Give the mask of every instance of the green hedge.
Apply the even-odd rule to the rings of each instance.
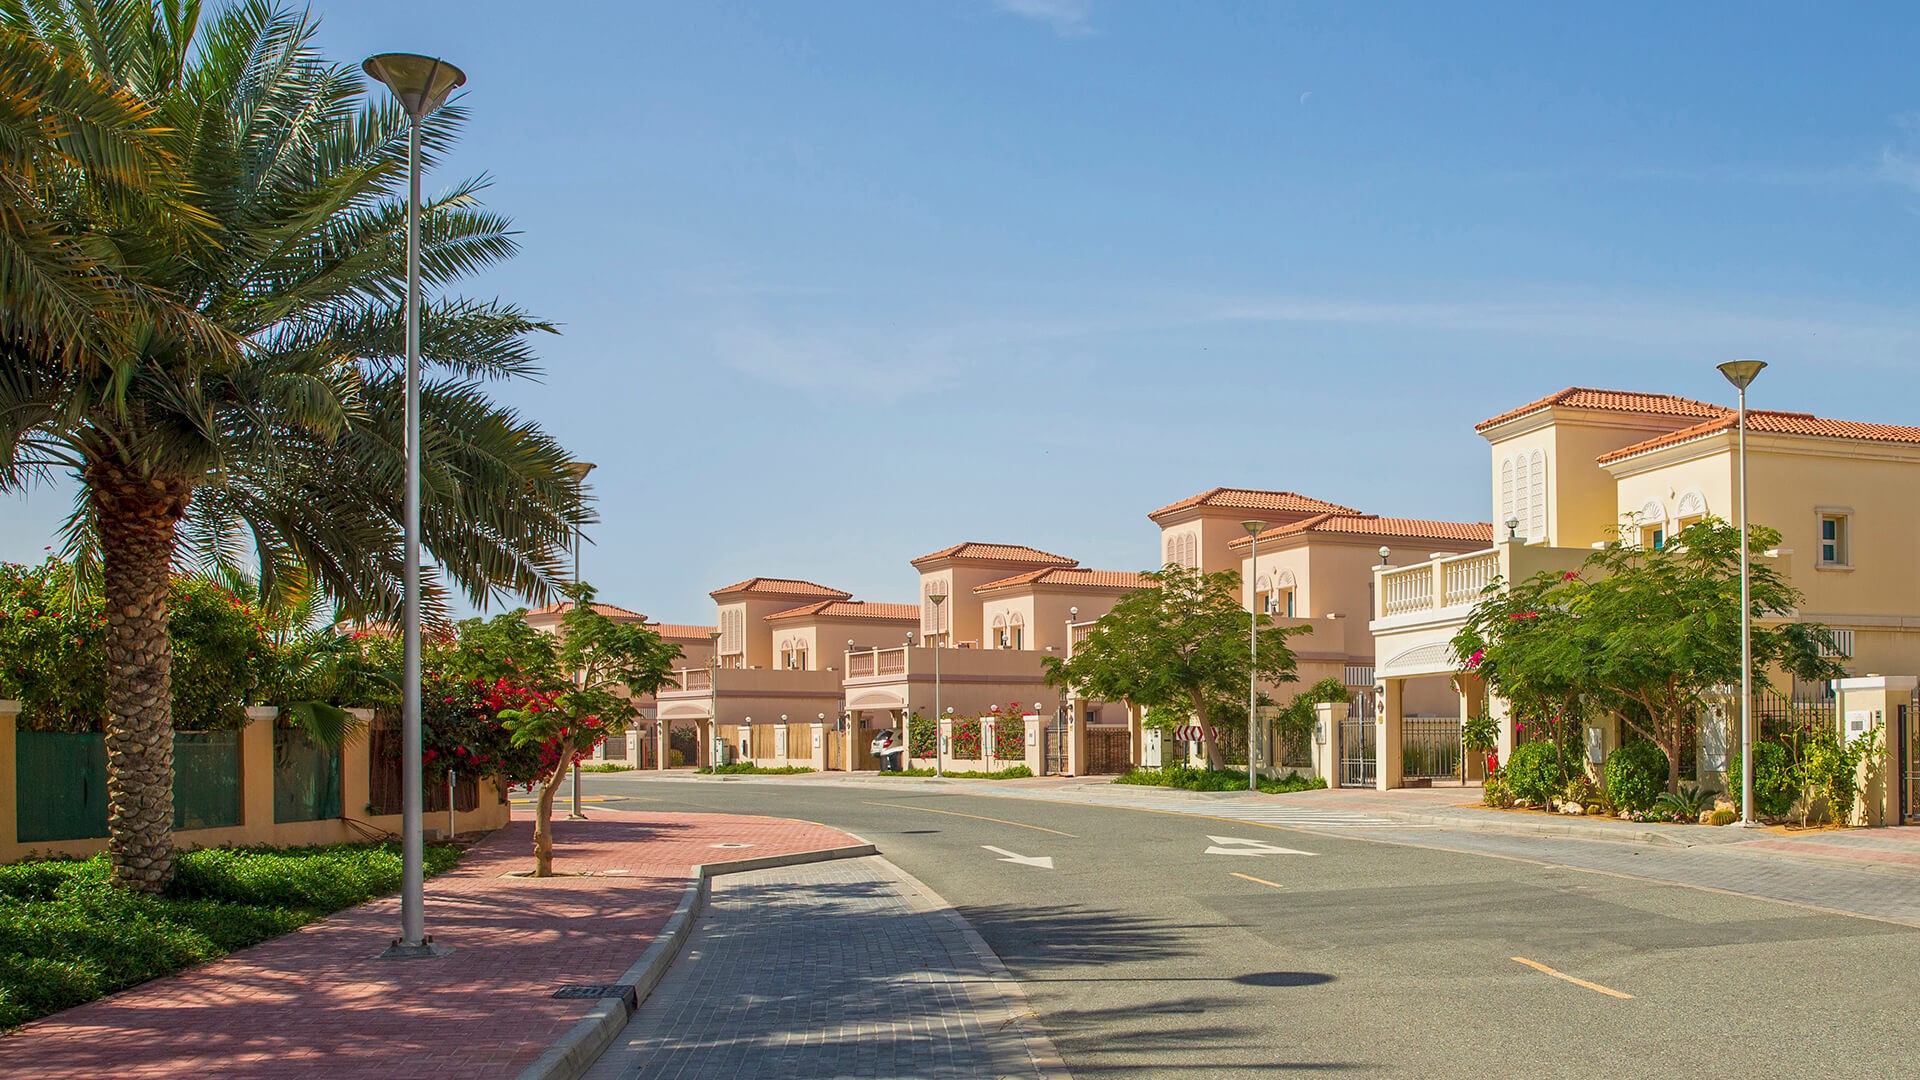
[[[202,849],[177,856],[176,878],[165,896],[148,896],[110,887],[105,855],[85,860],[36,861],[0,867],[0,1027],[11,1027],[266,940],[331,913],[395,891],[399,885],[401,857],[398,844],[361,844],[295,849]],[[450,868],[460,856],[457,847],[438,845],[427,848],[426,864],[429,875]]]
[[[1559,795],[1567,783],[1567,774],[1558,748],[1550,742],[1528,742],[1515,748],[1501,774],[1507,787],[1515,797],[1527,799],[1542,806],[1551,798]]]
[[[1194,791],[1248,791],[1248,775],[1245,771],[1228,769],[1210,770],[1181,765],[1173,765],[1158,769],[1136,768],[1114,779],[1114,783],[1136,785],[1169,787]],[[1287,776],[1260,780],[1259,789],[1262,793],[1280,794],[1328,787],[1324,779],[1303,776],[1291,771]]]
[[[1657,746],[1647,741],[1624,744],[1607,757],[1604,773],[1608,795],[1615,806],[1632,811],[1644,811],[1650,808],[1667,789],[1669,762],[1665,753]]]

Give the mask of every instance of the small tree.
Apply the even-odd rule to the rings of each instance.
[[[1662,549],[1615,542],[1591,553],[1578,573],[1542,574],[1507,589],[1492,586],[1453,645],[1464,666],[1483,675],[1492,689],[1516,704],[1546,708],[1549,716],[1578,717],[1584,705],[1606,709],[1666,752],[1669,791],[1678,791],[1680,755],[1715,689],[1740,682],[1740,530],[1716,518],[1683,529]],[[1806,682],[1838,677],[1844,670],[1821,652],[1831,645],[1830,631],[1816,623],[1778,622],[1752,627],[1754,669],[1779,668]],[[1779,619],[1793,610],[1801,596],[1766,559],[1755,559],[1748,574],[1754,619]],[[1750,551],[1757,556],[1779,542],[1777,531],[1757,526],[1750,528]]]
[[[516,746],[540,746],[542,766],[536,778],[535,877],[552,876],[552,812],[557,789],[570,768],[608,737],[622,734],[638,714],[631,696],[653,693],[668,682],[681,650],[644,625],[618,622],[594,610],[592,587],[580,583],[567,590],[573,604],[561,618],[555,654],[559,671],[571,674],[557,694],[500,712]]]
[[[1243,713],[1250,673],[1269,683],[1294,682],[1296,661],[1285,639],[1311,630],[1310,626],[1276,627],[1265,614],[1258,615],[1257,661],[1249,655],[1249,613],[1240,600],[1240,575],[1232,571],[1208,573],[1170,563],[1162,570],[1144,575],[1151,587],[1127,596],[1093,626],[1070,660],[1045,657],[1047,682],[1093,697],[1189,714],[1201,728],[1210,768],[1223,762],[1211,729],[1213,720]]]

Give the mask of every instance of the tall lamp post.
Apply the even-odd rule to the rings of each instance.
[[[710,719],[708,741],[709,745],[708,749],[711,756],[710,771],[711,775],[717,775],[718,761],[718,730],[717,687],[719,664],[719,650],[722,632],[717,629],[709,632],[711,647],[709,663]],[[696,747],[696,766],[698,750]]]
[[[586,820],[582,807],[580,763],[576,758],[571,767],[571,805],[568,820]],[[576,530],[574,540],[574,557],[573,578],[576,588],[581,582],[581,553],[584,534],[583,530]],[[588,462],[571,462],[566,469],[580,485],[584,485],[585,477],[597,466]],[[586,678],[585,670],[578,673],[580,685],[584,690]]]
[[[928,600],[933,604],[935,617],[934,670],[935,679],[934,704],[936,731],[936,776],[944,777],[943,764],[945,748],[943,744],[944,734],[941,728],[941,676],[940,652],[945,636],[942,630],[941,616],[943,604],[949,598],[946,592],[936,592],[928,595]]]
[[[420,414],[420,254],[419,231],[421,175],[420,152],[422,122],[467,80],[460,68],[429,56],[386,52],[366,59],[363,70],[390,89],[408,116],[408,196],[406,216],[405,395],[404,443],[406,462],[403,502],[403,604],[402,833],[401,933],[384,955],[395,957],[429,956],[441,953],[425,932],[421,703],[420,477],[421,473]]]
[[[1759,360],[1733,360],[1718,365],[1718,370],[1738,391],[1738,472],[1740,531],[1741,674],[1742,678],[1741,703],[1742,815],[1741,825],[1748,828],[1757,827],[1754,811],[1753,789],[1754,767],[1753,756],[1751,622],[1749,561],[1748,478],[1746,444],[1746,390],[1767,365]]]
[[[1247,520],[1240,523],[1251,539],[1250,569],[1248,577],[1249,593],[1249,647],[1250,651],[1248,741],[1248,791],[1257,793],[1259,773],[1256,764],[1254,733],[1257,725],[1257,638],[1259,611],[1257,586],[1258,570],[1257,561],[1259,533],[1265,530],[1267,522],[1259,520]]]

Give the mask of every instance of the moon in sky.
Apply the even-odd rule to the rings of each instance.
[[[1299,103],[1304,106],[1312,95],[1313,91],[1309,90],[1300,94]]]

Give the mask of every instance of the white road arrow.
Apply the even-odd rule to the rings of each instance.
[[[1263,841],[1240,838],[1209,836],[1214,845],[1206,849],[1206,854],[1252,856],[1279,855],[1313,855],[1317,853],[1288,848],[1270,844]]]
[[[1001,848],[987,845],[981,845],[984,849],[1004,857],[997,861],[1004,861],[1024,865],[1048,869],[1055,869],[1052,857],[1046,856],[1023,856]]]

